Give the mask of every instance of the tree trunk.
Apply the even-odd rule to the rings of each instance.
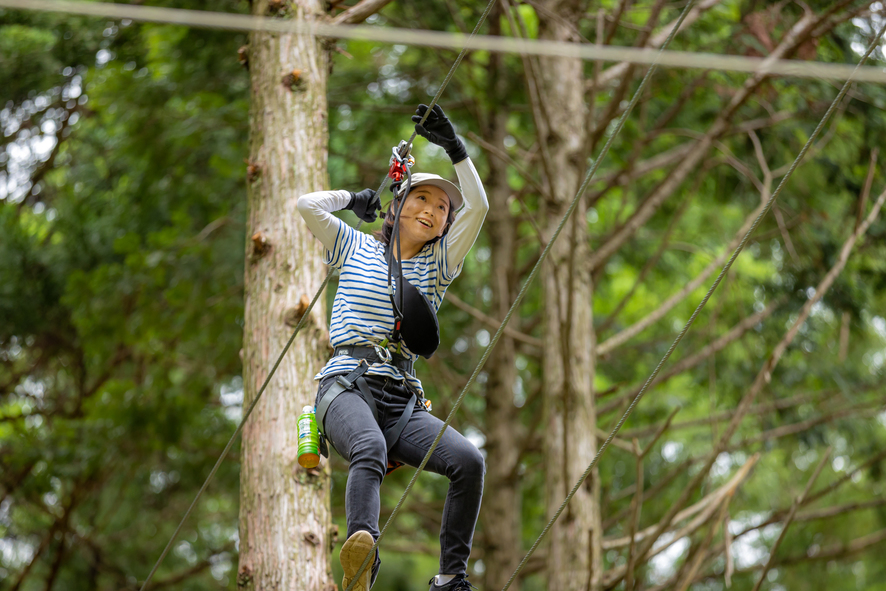
[[[252,33],[248,53],[251,82],[250,140],[244,344],[244,408],[253,400],[325,274],[319,244],[303,224],[296,208],[297,197],[305,193],[326,188],[327,140],[326,88],[328,72],[327,55],[319,40],[308,36]],[[287,354],[243,430],[241,463],[239,589],[317,591],[334,589],[329,561],[330,539],[329,469],[324,460],[319,469],[308,471],[297,464],[297,418],[303,406],[314,404],[316,385],[312,378],[328,357],[325,307],[321,300]],[[287,4],[291,19],[314,20],[325,16],[319,0],[293,0]],[[268,14],[268,0],[254,0],[253,15]]]
[[[543,378],[545,397],[545,468],[547,472],[548,513],[551,517],[593,458],[597,449],[595,433],[596,418],[593,389],[595,340],[592,325],[592,282],[586,261],[589,253],[585,203],[580,203],[552,249],[542,271],[545,303]],[[539,87],[545,89],[545,100],[540,103],[543,124],[540,128],[540,142],[546,149],[550,194],[545,201],[546,238],[550,238],[581,183],[586,166],[588,135],[588,114],[583,95],[583,64],[575,59],[542,58],[536,71],[539,78]],[[550,532],[550,557],[547,564],[547,588],[562,591],[595,590],[600,588],[602,564],[598,477],[593,473],[577,493]],[[570,23],[578,22],[582,9],[575,3],[548,1],[540,17],[539,38],[579,42]],[[566,19],[545,18],[543,14],[559,14]]]
[[[483,519],[483,540],[485,572],[484,589],[502,589],[521,559],[521,499],[517,468],[521,437],[517,408],[514,403],[516,372],[516,353],[513,339],[504,335],[498,346],[493,350],[487,363],[486,406],[485,410],[487,466]],[[503,319],[516,296],[516,224],[509,211],[508,199],[511,193],[507,178],[507,164],[491,154],[488,159],[489,173],[485,184],[490,204],[485,226],[489,237],[492,299],[491,316]],[[491,54],[489,75],[489,95],[493,101],[506,101],[506,73],[503,54]],[[484,131],[485,139],[499,149],[503,149],[508,115],[507,110],[492,106]],[[494,13],[490,21],[490,35],[500,34],[500,16]]]

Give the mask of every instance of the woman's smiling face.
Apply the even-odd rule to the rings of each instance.
[[[442,236],[446,229],[450,205],[449,198],[444,190],[432,185],[422,185],[410,191],[405,200],[400,217],[400,237],[414,242],[423,243]]]

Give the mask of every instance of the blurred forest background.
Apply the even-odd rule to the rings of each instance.
[[[0,545],[0,588],[11,590],[138,589],[242,416],[245,269],[251,262],[247,206],[250,81],[247,34],[0,9]],[[852,88],[736,264],[599,464],[598,469],[511,588],[752,590],[769,562],[763,588],[777,590],[886,589],[886,220],[861,225],[886,185],[886,87],[860,82]],[[488,464],[485,498],[471,562],[471,580],[487,591],[500,589],[681,327],[836,95],[840,82],[759,77],[714,71],[658,69],[557,247],[458,414],[454,424],[483,450]],[[417,368],[439,417],[447,414],[575,190],[646,68],[470,52],[441,99],[484,178],[492,207],[487,223],[440,312],[443,342],[437,354]],[[457,52],[331,39],[328,50],[328,187],[356,190],[379,185],[393,146],[412,133],[411,112],[434,94]],[[672,49],[855,64],[883,22],[881,2],[699,1]],[[660,0],[502,0],[480,33],[657,48],[685,3]],[[238,589],[239,444],[212,483],[150,587],[189,590]],[[380,590],[420,589],[437,570],[438,528],[447,481],[424,474],[383,543]],[[484,2],[392,2],[367,20],[373,25],[470,32]],[[250,4],[229,0],[151,0],[151,5],[249,14]],[[454,177],[445,154],[418,138],[415,169]],[[345,462],[331,459],[332,518],[344,533]],[[382,519],[386,518],[413,473],[404,467],[384,482]],[[843,269],[840,250],[860,227],[858,240]],[[778,364],[766,365],[779,344],[787,347]],[[347,4],[335,0],[325,7],[334,18]],[[790,526],[770,561],[770,551],[787,522]],[[822,283],[830,270],[840,271],[832,285]],[[870,64],[886,65],[881,47]]]

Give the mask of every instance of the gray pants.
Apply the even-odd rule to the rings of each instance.
[[[444,423],[418,405],[396,444],[388,455],[382,430],[394,426],[412,395],[401,382],[376,376],[364,376],[376,402],[379,419],[377,423],[365,400],[354,390],[343,392],[332,402],[325,417],[325,432],[329,441],[342,457],[350,462],[345,501],[348,536],[363,529],[377,539],[379,534],[380,488],[389,460],[416,467],[420,464]],[[450,426],[444,434],[426,466],[427,470],[447,477],[450,481],[442,516],[440,570],[441,574],[462,574],[466,572],[481,501],[485,471],[485,463],[479,449]],[[317,397],[317,402],[334,382],[335,376],[328,376],[321,381]]]

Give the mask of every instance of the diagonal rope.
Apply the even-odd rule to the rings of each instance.
[[[600,457],[608,447],[652,382],[695,320],[729,270],[763,217],[768,213],[783,188],[846,93],[852,81],[851,74],[777,187],[755,220],[710,288],[672,344],[605,441],[594,458],[525,556],[505,586],[502,591],[506,591],[521,570],[525,567],[526,563],[598,462]],[[886,28],[884,24],[857,65],[856,70],[865,62],[876,47]]]
[[[453,77],[456,70],[461,63],[469,48],[468,42],[476,36],[481,26],[485,21],[495,4],[495,0],[490,0],[460,52],[429,105],[427,110],[418,125],[423,126],[430,114],[442,95],[443,92]],[[407,143],[407,154],[418,133],[414,131]]]
[[[717,54],[694,51],[668,51],[656,54],[656,49],[482,35],[469,38],[461,33],[376,26],[311,23],[252,15],[106,2],[58,0],[0,0],[0,7],[41,12],[52,12],[103,18],[118,19],[212,29],[249,32],[295,33],[335,39],[363,40],[383,44],[396,44],[436,48],[483,51],[581,59],[587,61],[619,62],[650,65],[656,60],[659,67],[729,71],[757,74],[764,65],[768,75],[845,81],[854,69],[850,64],[818,62],[794,59],[766,62],[764,58]],[[854,76],[855,81],[886,83],[886,73],[882,68],[870,67],[861,68]]]
[[[145,591],[157,570],[165,558],[184,525],[222,463],[226,457],[249,417],[259,401],[288,351],[309,317],[311,311],[327,286],[335,270],[331,267],[320,287],[309,304],[257,393],[245,412],[241,420],[206,479],[202,485],[140,589],[140,591]],[[427,111],[419,125],[423,125],[429,115],[441,96],[467,52],[469,48],[465,45],[450,69],[432,100]],[[496,0],[490,0],[473,31],[471,37],[475,35],[495,4]],[[388,183],[389,177],[385,176],[376,193],[381,194]],[[411,145],[416,136],[414,131],[412,137],[408,140],[407,147]],[[358,230],[364,223],[362,218],[354,228]]]
[[[296,326],[292,334],[255,397],[244,414],[243,418],[230,438],[222,452],[170,539],[139,591],[145,591],[153,576],[166,556],[188,518],[228,453],[233,444],[264,392],[266,388],[298,334],[303,327],[311,310],[325,289],[330,280],[332,273],[330,269],[310,304]]]
[[[398,514],[417,480],[462,403],[467,391],[476,379],[502,335],[514,312],[518,307],[557,239],[571,216],[613,143],[639,99],[648,81],[656,68],[654,63],[645,75],[597,158],[589,168],[581,185],[554,232],[551,236],[534,267],[524,282],[515,300],[508,311],[473,372],[458,396],[440,430],[386,522],[373,546],[359,569],[352,582],[344,591],[351,591],[363,571],[374,557],[381,540],[390,525]],[[689,0],[679,18],[659,52],[666,48],[679,30],[695,0]]]

